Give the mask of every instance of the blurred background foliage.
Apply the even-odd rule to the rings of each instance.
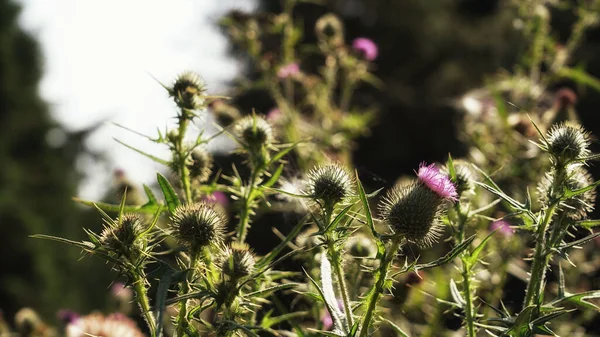
[[[527,49],[528,43],[516,27],[514,8],[501,1],[462,0],[408,1],[386,0],[331,0],[318,3],[301,3],[293,14],[303,22],[304,42],[315,42],[314,23],[324,13],[336,13],[344,22],[347,42],[359,36],[369,37],[377,43],[380,51],[374,73],[383,83],[383,88],[359,87],[352,103],[364,106],[378,105],[379,114],[370,134],[359,140],[353,156],[355,166],[372,186],[391,185],[401,175],[411,173],[420,161],[444,161],[450,151],[456,157],[464,156],[466,149],[461,145],[456,122],[461,118],[456,100],[467,91],[483,87],[486,81],[500,69],[511,69]],[[17,26],[18,6],[13,0],[0,0],[0,307],[9,318],[22,306],[32,306],[50,320],[59,308],[69,308],[82,312],[105,308],[107,287],[115,277],[104,264],[94,259],[78,262],[78,251],[51,244],[42,244],[26,237],[36,232],[76,239],[83,239],[82,225],[97,232],[102,225],[95,212],[82,209],[72,202],[80,176],[75,167],[77,157],[93,154],[82,144],[90,130],[69,133],[51,120],[49,107],[40,99],[37,89],[43,70],[43,58],[35,41]],[[584,125],[595,134],[600,134],[599,114],[600,95],[569,81],[563,81],[554,88],[569,87],[579,95],[576,106]],[[584,65],[588,73],[600,78],[600,29],[596,27],[587,31],[583,44],[575,53],[572,63]],[[266,114],[274,105],[267,94],[258,90],[236,97],[235,105],[245,112],[255,109]],[[575,18],[571,10],[557,10],[551,15],[555,41],[562,42],[569,34]],[[262,0],[259,11],[281,13],[280,1]],[[242,62],[249,63],[241,51],[232,47],[232,54]],[[258,75],[249,67],[245,76],[251,80]],[[307,67],[320,62],[308,59],[301,62]],[[600,177],[597,166],[590,169],[596,178]],[[107,199],[115,196],[113,189],[107,193]],[[57,137],[65,140],[56,142]]]

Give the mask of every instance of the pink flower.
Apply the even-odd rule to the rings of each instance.
[[[284,79],[295,75],[299,73],[300,71],[299,65],[296,63],[290,63],[279,68],[277,75],[280,79]]]
[[[452,182],[450,181],[449,177],[441,173],[435,164],[427,165],[424,161],[419,167],[417,175],[419,181],[425,185],[439,196],[444,199],[454,200],[453,201],[457,200],[457,196],[456,188]]]
[[[378,47],[371,39],[361,37],[354,40],[352,45],[353,49],[362,54],[362,55],[366,60],[371,61],[375,60],[378,55]]]
[[[490,230],[492,231],[496,231],[496,230],[505,236],[508,237],[512,236],[514,234],[514,230],[510,227],[511,225],[508,221],[502,220],[498,220],[493,222],[490,224]]]
[[[226,194],[220,191],[215,191],[210,195],[205,197],[204,200],[205,200],[212,203],[218,204],[226,208],[229,203],[229,200]]]
[[[118,313],[105,316],[99,313],[93,313],[89,315],[81,317],[70,323],[66,326],[66,337],[73,337],[101,336],[105,337],[145,337],[143,333],[138,329],[134,321],[123,315]]]
[[[133,297],[133,293],[131,289],[127,288],[124,284],[120,282],[115,282],[110,289],[111,295],[118,299],[124,300],[123,301],[125,302],[129,302]]]
[[[268,112],[266,118],[267,120],[272,122],[278,120],[281,116],[281,112],[279,108],[275,107]]]

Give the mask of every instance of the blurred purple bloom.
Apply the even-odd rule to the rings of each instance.
[[[369,61],[372,61],[376,59],[378,55],[378,48],[376,44],[370,39],[361,37],[354,40],[352,45],[353,49],[361,53],[364,58]]]
[[[439,171],[435,164],[427,165],[424,161],[420,166],[417,174],[419,181],[426,185],[430,189],[444,199],[454,200],[453,201],[457,200],[457,195],[456,188],[452,182],[450,181],[449,177]]]
[[[268,112],[266,118],[269,121],[274,121],[278,120],[281,116],[281,112],[279,108],[275,107]]]
[[[508,237],[512,236],[514,234],[514,230],[510,227],[511,225],[508,221],[502,220],[498,220],[493,222],[490,224],[490,230],[493,231],[497,230],[499,232],[505,236]]]
[[[219,191],[215,191],[210,195],[205,197],[205,200],[212,203],[218,204],[224,207],[225,207],[229,204],[229,200],[227,196],[224,192]]]
[[[300,71],[299,65],[296,63],[290,63],[279,68],[277,75],[279,78],[284,79],[295,75],[299,73]]]
[[[66,324],[71,324],[77,321],[80,317],[80,315],[75,312],[70,310],[63,309],[58,311],[57,315],[58,319]]]
[[[133,294],[132,290],[126,287],[123,283],[119,282],[115,282],[110,289],[111,295],[118,299],[121,299],[127,302],[131,300],[133,298]]]

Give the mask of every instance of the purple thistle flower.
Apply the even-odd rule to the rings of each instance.
[[[64,309],[57,311],[57,315],[58,319],[66,324],[74,324],[80,317],[80,315],[73,311],[65,309]]]
[[[496,231],[496,230],[505,236],[508,237],[512,236],[514,234],[514,230],[510,227],[511,225],[508,221],[502,220],[498,220],[493,222],[490,224],[490,230],[492,231]]]
[[[378,48],[376,44],[371,40],[367,38],[360,37],[355,39],[352,44],[353,49],[360,53],[366,60],[371,61],[375,60],[378,55]]]
[[[424,162],[420,166],[417,174],[419,181],[425,185],[443,199],[447,199],[455,201],[457,200],[457,196],[456,188],[452,182],[450,181],[449,177],[440,172],[438,168],[434,164],[428,165]]]
[[[285,65],[280,68],[279,69],[277,75],[280,79],[284,79],[290,77],[291,77],[299,73],[300,71],[299,65],[296,63],[290,63],[286,65]]]
[[[229,200],[227,196],[224,192],[219,191],[215,191],[210,195],[203,198],[203,200],[220,205],[224,207],[227,207],[229,203]]]

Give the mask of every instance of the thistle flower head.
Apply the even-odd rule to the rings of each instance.
[[[353,49],[360,53],[366,60],[371,61],[375,60],[378,55],[378,48],[376,44],[371,40],[367,38],[362,37],[354,39],[352,45]]]
[[[545,150],[550,153],[559,165],[563,165],[574,160],[581,160],[589,155],[589,148],[590,144],[589,135],[581,126],[572,123],[566,122],[554,126],[551,128],[546,137],[547,143]]]
[[[464,161],[459,160],[455,160],[453,163],[456,178],[454,182],[451,178],[451,180],[456,188],[457,199],[461,197],[468,193],[473,193],[475,187],[473,181],[475,178],[475,174],[468,163]],[[447,167],[444,167],[440,172],[444,175],[450,177],[449,171]]]
[[[219,126],[226,127],[232,124],[241,118],[241,114],[237,108],[220,100],[215,100],[209,104],[210,111],[212,112],[213,117]]]
[[[387,224],[394,235],[403,235],[409,242],[413,242],[422,247],[428,247],[438,240],[441,233],[441,227],[439,223],[439,219],[442,212],[442,206],[445,200],[440,195],[422,183],[415,182],[397,186],[388,191],[386,196],[382,200],[379,206],[380,214],[383,222]]]
[[[181,242],[189,247],[194,251],[196,251],[208,246],[220,243],[223,239],[226,219],[224,214],[212,204],[200,202],[192,204],[183,205],[176,208],[174,213],[171,217],[171,227],[176,238]]]
[[[372,239],[363,233],[359,233],[351,237],[347,240],[346,245],[346,249],[352,256],[359,257],[373,257],[377,254],[377,249]]]
[[[330,165],[319,166],[313,169],[308,173],[307,192],[313,199],[322,201],[325,205],[332,206],[342,201],[353,194],[354,186],[354,181],[351,176],[345,168],[336,164],[328,164]]]
[[[251,274],[254,268],[255,263],[253,254],[249,251],[249,247],[245,244],[233,243],[230,246],[223,248],[218,260],[218,264],[220,267],[223,274],[228,276],[232,279],[238,279]]]
[[[136,249],[141,249],[143,244],[139,237],[147,228],[142,217],[136,214],[128,213],[124,213],[119,220],[113,223],[106,225],[100,236],[100,242],[108,249],[119,254],[125,254]]]
[[[95,313],[78,318],[66,326],[66,337],[73,337],[101,336],[106,337],[144,337],[144,335],[137,327],[134,321],[122,314],[115,313],[107,316],[98,313]]]
[[[593,211],[596,197],[596,193],[593,189],[582,194],[577,195],[565,200],[560,203],[560,211],[572,220],[580,220],[585,218],[587,214]],[[593,179],[586,169],[580,166],[576,166],[571,169],[565,181],[565,187],[571,190],[577,190],[588,186],[593,183]],[[546,174],[538,185],[538,194],[541,202],[545,204],[561,195],[563,191],[555,191],[553,188],[555,177],[555,172],[551,172]]]
[[[325,41],[335,47],[342,44],[344,40],[344,35],[343,26],[339,18],[332,14],[326,14],[319,18],[316,23],[315,27],[315,31],[317,36],[320,40]]]
[[[289,63],[279,68],[277,75],[278,78],[283,79],[295,76],[296,75],[300,72],[300,68],[298,64],[296,63]]]
[[[238,139],[242,141],[247,146],[251,148],[258,148],[270,145],[273,141],[273,131],[271,125],[262,117],[254,115],[251,115],[239,120],[235,126],[234,132]]]
[[[448,176],[440,172],[440,171],[434,164],[426,165],[426,163],[422,163],[419,167],[417,174],[418,180],[432,191],[436,193],[441,199],[457,200],[458,195],[456,189],[455,185],[451,182]]]
[[[187,166],[190,173],[190,177],[196,180],[201,183],[207,181],[211,175],[213,162],[211,155],[205,150],[201,148],[196,148],[191,154],[191,162]]]
[[[203,81],[199,75],[191,71],[187,71],[180,74],[174,82],[172,86],[168,89],[169,95],[173,97],[177,105],[185,109],[194,110],[200,108],[205,104],[206,94],[206,89]]]

